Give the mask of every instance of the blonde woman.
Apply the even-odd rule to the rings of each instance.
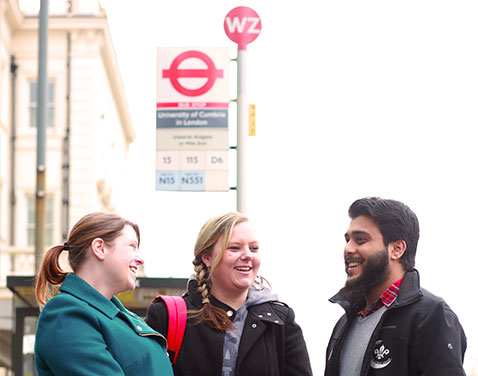
[[[293,310],[285,304],[278,301],[268,288],[263,285],[263,279],[257,276],[261,262],[258,241],[253,227],[247,218],[239,213],[229,213],[210,220],[203,226],[197,238],[194,253],[195,276],[188,282],[188,291],[184,297],[188,308],[188,320],[181,348],[173,368],[175,375],[214,376],[273,376],[312,375],[308,353],[301,329],[295,321]],[[159,299],[153,302],[148,309],[146,321],[153,328],[163,333],[167,333],[168,323],[168,313],[164,302]]]

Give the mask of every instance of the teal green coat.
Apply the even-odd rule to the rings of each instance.
[[[151,376],[173,375],[170,363],[166,353],[166,340],[163,336],[151,328],[138,316],[126,309],[115,296],[110,301],[82,279],[73,274],[68,274],[60,289],[62,293],[49,300],[39,316],[35,342],[35,363],[39,375],[98,376],[120,375]]]

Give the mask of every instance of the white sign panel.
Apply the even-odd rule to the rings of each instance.
[[[228,70],[229,60],[227,47],[217,47],[199,48],[158,48],[156,128],[156,190],[203,191],[229,191],[228,170],[228,107],[229,103],[228,90]]]

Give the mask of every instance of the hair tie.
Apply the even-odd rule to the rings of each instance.
[[[63,246],[63,250],[69,250],[69,246],[67,242],[64,242]]]

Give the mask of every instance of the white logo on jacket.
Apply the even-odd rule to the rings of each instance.
[[[371,367],[375,369],[380,369],[384,368],[390,364],[392,360],[391,356],[390,351],[385,345],[382,340],[377,340],[379,341],[376,341],[371,362]]]

